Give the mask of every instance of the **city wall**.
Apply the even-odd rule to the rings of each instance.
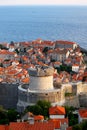
[[[14,84],[4,83],[0,83],[0,106],[1,104],[4,108],[8,109],[9,108],[16,108],[17,103],[18,99],[18,84]]]

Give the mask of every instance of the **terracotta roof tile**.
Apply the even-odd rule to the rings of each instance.
[[[5,130],[5,125],[0,125],[0,130]]]
[[[49,110],[49,114],[52,115],[65,115],[65,108],[60,106],[56,106],[54,107],[50,107]]]
[[[36,115],[38,116],[34,116],[34,120],[43,120],[44,118],[44,116],[40,115]]]
[[[30,79],[31,78],[27,77],[22,80],[20,80],[24,83],[29,83]]]
[[[55,120],[50,120],[50,123],[53,122],[55,130],[56,129],[60,129],[61,125],[60,126],[60,122],[61,121],[57,120],[53,119]]]
[[[9,55],[14,55],[15,53],[16,52],[11,52],[7,50],[0,50],[0,54]]]
[[[9,130],[9,126],[5,125],[0,125],[0,130]]]
[[[76,43],[68,41],[59,40],[55,42],[62,44],[67,44],[72,45]]]
[[[79,110],[79,113],[82,118],[87,118],[87,109],[83,109]]]
[[[61,125],[62,124],[66,123],[68,126],[68,118],[63,118],[65,119],[52,119],[49,121],[54,123],[55,130],[56,129],[60,129]]]
[[[34,124],[30,124],[27,122],[18,122],[20,123],[13,122],[15,123],[10,123],[10,124],[9,128],[13,130],[54,130],[54,124],[53,123],[45,122],[35,122]]]

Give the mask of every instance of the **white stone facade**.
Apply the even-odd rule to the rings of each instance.
[[[53,88],[53,76],[37,77],[30,76],[30,82],[29,89],[32,90],[52,90]]]

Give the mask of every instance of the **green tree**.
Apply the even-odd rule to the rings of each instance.
[[[48,117],[49,115],[49,108],[51,107],[51,103],[48,101],[44,100],[42,101],[40,99],[37,103],[42,109],[43,111],[42,115],[44,115],[44,117]]]
[[[71,130],[82,130],[81,125],[78,124],[72,127],[74,128]],[[84,130],[85,130],[85,129],[84,128]]]
[[[49,117],[49,108],[51,107],[51,103],[47,101],[43,100],[42,102],[41,100],[37,102],[36,105],[30,106],[27,107],[25,111],[26,112],[30,111],[31,112],[35,115],[39,115],[39,114],[44,116],[45,118]]]
[[[0,124],[8,124],[9,122],[7,114],[7,112],[1,105],[0,108]]]
[[[65,106],[66,113],[66,117],[68,117],[69,121],[69,126],[74,126],[72,125],[78,124],[78,115],[77,114],[73,114],[73,113],[75,110],[76,109],[72,106],[68,107],[70,106]]]
[[[16,121],[17,119],[18,112],[14,109],[9,109],[7,113],[9,121],[10,122]]]
[[[82,129],[83,130],[87,130],[87,120],[85,121],[84,121],[80,124]]]
[[[46,47],[43,49],[43,53],[46,53],[47,55],[47,53],[49,49],[50,48]]]
[[[73,126],[73,130],[87,130],[87,120],[85,121],[84,121],[81,123]]]
[[[18,55],[19,53],[19,51],[16,47],[15,51]]]
[[[34,115],[41,115],[42,113],[42,109],[39,105],[35,104],[37,105],[30,106],[28,107],[28,111],[32,112]]]

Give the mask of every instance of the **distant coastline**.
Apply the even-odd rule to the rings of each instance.
[[[82,53],[85,53],[87,56],[87,49],[80,47]]]
[[[28,6],[30,5],[23,5],[19,6],[0,6],[0,42],[7,42],[9,43],[12,39],[14,42],[27,41],[31,41],[38,38],[41,38],[45,40],[51,40],[53,41],[58,39],[62,40],[73,41],[79,44],[82,48],[86,48],[87,50],[87,29],[86,31],[87,25],[87,13],[86,15],[87,10],[87,6],[65,6],[61,5],[61,6],[56,5],[51,6],[39,5],[35,6],[37,5]]]

